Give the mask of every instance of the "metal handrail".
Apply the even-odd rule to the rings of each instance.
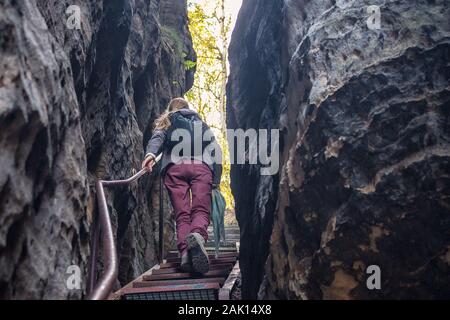
[[[91,259],[89,287],[89,294],[87,297],[88,300],[102,300],[108,298],[111,292],[118,275],[118,260],[115,241],[106,199],[104,191],[104,187],[123,185],[131,184],[139,179],[149,171],[145,168],[126,180],[114,180],[108,181],[102,180],[98,180],[96,184],[98,207],[98,219],[94,223],[94,236]],[[98,242],[99,228],[101,228],[102,235],[103,255],[103,259],[105,266],[105,270],[97,284],[95,284],[96,268],[96,263],[98,251]],[[155,164],[161,160],[162,154],[155,158]]]

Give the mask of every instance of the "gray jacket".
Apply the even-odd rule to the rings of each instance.
[[[146,150],[146,156],[151,155],[155,157],[162,152],[163,154],[161,161],[161,172],[163,176],[165,174],[165,170],[169,164],[175,163],[174,162],[171,157],[170,150],[166,149],[164,144],[167,134],[166,130],[155,130],[152,136],[147,145]],[[208,165],[211,170],[213,174],[213,185],[217,186],[220,184],[222,172],[222,165],[221,150],[214,136],[210,142],[215,144],[215,149],[220,150],[220,154],[215,157],[219,160],[214,162],[210,159],[198,159],[194,156],[189,159],[199,160],[204,162]],[[197,116],[199,120],[200,118],[195,111],[188,109],[184,109],[177,112],[187,116]]]

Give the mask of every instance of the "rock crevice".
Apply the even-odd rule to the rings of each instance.
[[[139,168],[144,146],[150,136],[153,121],[172,97],[179,96],[192,86],[194,71],[185,70],[184,59],[196,60],[187,25],[186,1],[169,0],[50,1],[7,1],[0,3],[0,163],[2,167],[0,180],[0,298],[81,298],[85,293],[90,234],[92,230],[92,220],[96,213],[96,205],[94,184],[96,179],[120,179],[130,176],[135,168]],[[107,197],[118,242],[118,252],[120,259],[119,280],[122,285],[146,271],[156,262],[158,231],[158,177],[154,175],[136,185],[107,191]],[[67,269],[70,265],[79,266],[82,277],[82,289],[70,290],[66,287]],[[68,27],[66,9],[73,4],[80,8],[81,26],[80,30]]]
[[[228,87],[229,123],[231,127],[254,128],[279,128],[282,133],[281,171],[269,185],[257,176],[256,168],[236,166],[232,169],[233,190],[236,197],[236,208],[242,233],[241,246],[242,255],[251,250],[261,258],[242,260],[242,294],[248,298],[260,297],[284,299],[324,299],[449,298],[449,268],[447,254],[450,240],[449,229],[449,121],[450,45],[449,8],[445,1],[270,1],[244,1],[230,49],[231,75]],[[382,275],[381,290],[369,290],[366,285],[367,269],[371,265],[379,265]],[[261,207],[253,205],[262,193],[271,195],[273,205],[263,213],[268,225],[252,223],[260,217]],[[367,22],[371,15],[367,8],[372,5],[379,6],[381,14],[380,29],[370,30]],[[258,72],[270,75],[270,86],[254,88],[254,81],[245,75]],[[245,199],[239,196],[243,186],[247,188]],[[272,112],[268,120],[260,115],[267,115],[268,104]],[[252,65],[265,66],[259,71],[254,71]],[[247,44],[244,50],[238,45],[243,41]],[[262,46],[257,39],[264,39]]]

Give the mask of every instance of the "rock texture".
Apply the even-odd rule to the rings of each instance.
[[[85,293],[90,234],[96,210],[94,183],[96,178],[124,178],[131,175],[133,168],[138,168],[143,155],[143,148],[151,133],[152,122],[172,97],[182,95],[193,83],[193,71],[186,71],[183,59],[196,60],[187,26],[186,2],[174,0],[33,1],[25,0],[13,1],[5,0],[0,5],[0,162],[2,169],[0,175],[0,298],[81,298]],[[158,232],[158,176],[145,179],[135,186],[108,191],[107,196],[117,236],[120,260],[119,279],[122,284],[129,281],[153,265],[156,259]],[[82,290],[69,290],[66,285],[67,269],[72,264],[81,268]],[[78,5],[81,10],[81,29],[68,29],[66,9],[71,5]]]
[[[254,128],[278,126],[283,133],[280,176],[271,179],[259,177],[256,166],[237,167],[232,168],[232,178],[241,232],[242,297],[281,299],[425,299],[450,297],[450,66],[450,10],[447,1],[324,1],[266,1],[250,0],[244,2],[230,48],[231,75],[228,87],[228,122],[231,127]],[[378,265],[381,271],[381,290],[368,290],[366,283],[369,276],[366,271],[369,265]],[[366,23],[371,14],[366,10],[372,4],[381,8],[381,30],[371,30]],[[244,256],[246,252],[255,252],[251,259]],[[244,187],[246,196],[239,194]]]
[[[280,19],[283,4],[279,1],[245,1],[242,7],[232,36],[232,40],[229,51],[230,57],[231,72],[227,88],[227,127],[233,129],[240,128],[244,129],[255,128],[278,128],[279,109],[282,102],[282,44],[281,40],[282,32],[282,24]],[[235,201],[235,210],[241,234],[240,261],[240,267],[243,274],[242,281],[242,298],[255,298],[262,278],[269,248],[269,240],[272,228],[278,185],[278,175],[272,176],[260,176],[259,166],[253,165],[231,165],[231,185]]]

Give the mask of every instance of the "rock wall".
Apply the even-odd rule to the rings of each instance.
[[[227,87],[227,127],[231,129],[270,128],[278,128],[279,109],[282,103],[282,34],[282,24],[280,19],[283,4],[279,1],[244,1],[232,37],[231,44],[229,48],[231,71]],[[256,293],[262,278],[269,248],[269,240],[272,228],[278,185],[278,175],[272,176],[261,176],[257,165],[231,165],[231,186],[235,201],[235,210],[241,233],[240,262],[240,267],[243,274],[242,283],[242,295],[243,299],[256,297]]]
[[[447,1],[324,1],[278,0],[274,2],[251,0],[244,2],[230,48],[231,75],[228,87],[229,126],[247,128],[279,126],[282,133],[281,173],[269,182],[259,176],[254,166],[233,167],[232,178],[242,236],[241,242],[243,277],[243,296],[276,299],[425,299],[450,297],[450,197],[450,63],[450,10]],[[370,275],[366,269],[371,265],[379,266],[381,273],[381,290],[368,290],[366,283]],[[381,10],[381,29],[368,29],[369,5],[378,5]],[[247,259],[242,255],[250,251],[256,252],[257,258]],[[246,197],[238,195],[243,188],[247,188]],[[266,86],[255,85],[262,80]]]
[[[187,26],[186,1],[168,0],[41,1],[33,0],[5,1],[0,3],[0,162],[2,169],[0,175],[0,298],[81,298],[85,293],[89,244],[93,218],[96,213],[94,179],[126,178],[133,173],[133,168],[139,168],[143,155],[143,148],[150,136],[152,123],[171,98],[182,94],[193,84],[193,71],[186,71],[183,59],[196,60]],[[119,279],[122,285],[152,266],[156,262],[158,231],[158,177],[145,178],[137,185],[106,191],[118,242],[120,262]],[[67,269],[71,264],[81,267],[82,290],[69,290],[66,285]],[[74,13],[66,14],[66,9],[71,5],[79,5],[82,29],[68,29],[68,20]]]

